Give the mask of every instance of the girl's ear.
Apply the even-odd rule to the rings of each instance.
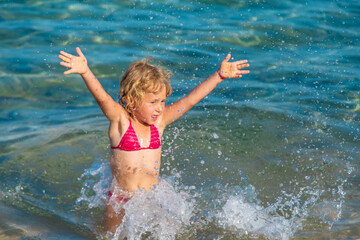
[[[128,106],[128,107],[133,110],[137,107],[134,105],[134,103],[130,104]],[[128,96],[124,96],[123,98],[126,103],[129,103],[128,99]]]
[[[128,98],[129,97],[125,96],[121,98],[127,103],[128,102]]]

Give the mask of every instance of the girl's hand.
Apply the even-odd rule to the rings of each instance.
[[[74,56],[63,51],[60,51],[60,53],[59,58],[64,62],[60,62],[60,66],[61,65],[71,69],[69,70],[64,72],[64,74],[73,74],[71,73],[85,74],[87,71],[88,70],[87,61],[85,57],[81,51],[79,47],[77,47],[76,50],[78,57],[76,56]]]
[[[250,65],[246,63],[248,62],[247,60],[243,60],[234,62],[227,62],[230,60],[231,56],[229,53],[224,60],[222,62],[217,72],[222,79],[231,78],[238,78],[242,77],[243,74],[247,74],[251,72],[248,70],[240,70],[249,66]]]

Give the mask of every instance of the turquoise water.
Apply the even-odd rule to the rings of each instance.
[[[101,238],[97,231],[110,178],[107,162],[109,147],[107,137],[107,122],[79,76],[64,76],[57,56],[61,49],[75,54],[75,47],[81,47],[93,71],[100,80],[107,92],[117,99],[119,78],[131,62],[152,55],[156,64],[173,71],[172,84],[174,91],[167,103],[175,101],[215,71],[226,54],[230,51],[234,59],[249,59],[251,73],[239,80],[226,80],[184,117],[166,129],[163,141],[162,183],[153,193],[142,193],[127,206],[129,214],[121,229],[129,239],[199,239],[358,239],[360,235],[360,180],[359,176],[360,154],[360,92],[359,47],[360,3],[356,1],[208,1],[66,1],[29,1],[0,1],[0,210],[0,239],[92,239]],[[153,199],[145,204],[142,199]]]

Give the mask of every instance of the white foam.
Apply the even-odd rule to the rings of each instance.
[[[81,203],[85,202],[89,208],[99,207],[103,206],[105,201],[107,197],[107,193],[109,189],[111,178],[111,174],[109,164],[106,162],[98,163],[94,162],[90,168],[85,170],[79,180],[85,180],[82,188],[80,197],[77,200],[77,204],[81,204]]]
[[[216,216],[220,225],[226,229],[237,232],[241,235],[258,236],[264,236],[269,239],[281,239],[285,240],[291,238],[296,228],[300,226],[298,222],[289,220],[284,217],[271,213],[272,209],[270,208],[264,208],[254,203],[246,202],[242,196],[230,196],[223,207],[223,209]]]
[[[107,237],[113,239],[139,239],[146,234],[150,234],[155,239],[174,239],[177,234],[182,232],[181,230],[190,224],[190,220],[193,214],[193,204],[189,199],[188,194],[182,191],[176,192],[174,188],[164,180],[161,180],[159,184],[151,191],[137,191],[130,201],[124,204],[125,215],[121,224],[116,231],[114,235],[108,233]]]

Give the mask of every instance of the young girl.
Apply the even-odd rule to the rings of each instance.
[[[103,113],[109,121],[109,127],[108,134],[111,146],[110,165],[114,181],[117,186],[112,186],[112,191],[110,191],[105,216],[105,229],[113,232],[121,223],[124,211],[115,211],[110,200],[125,204],[137,189],[151,190],[158,182],[161,156],[161,137],[164,131],[165,127],[178,119],[212,91],[223,79],[232,78],[240,78],[244,74],[248,74],[249,70],[240,70],[249,66],[246,60],[228,62],[231,56],[227,55],[220,65],[219,69],[207,79],[198,85],[187,95],[169,106],[165,106],[165,101],[172,91],[169,81],[170,73],[149,64],[147,60],[137,61],[131,64],[120,81],[120,103],[115,102],[105,91],[87,65],[87,61],[80,48],[76,48],[77,56],[61,51],[59,57],[62,61],[60,64],[70,69],[63,74],[77,73],[81,75],[87,87],[99,105]]]

